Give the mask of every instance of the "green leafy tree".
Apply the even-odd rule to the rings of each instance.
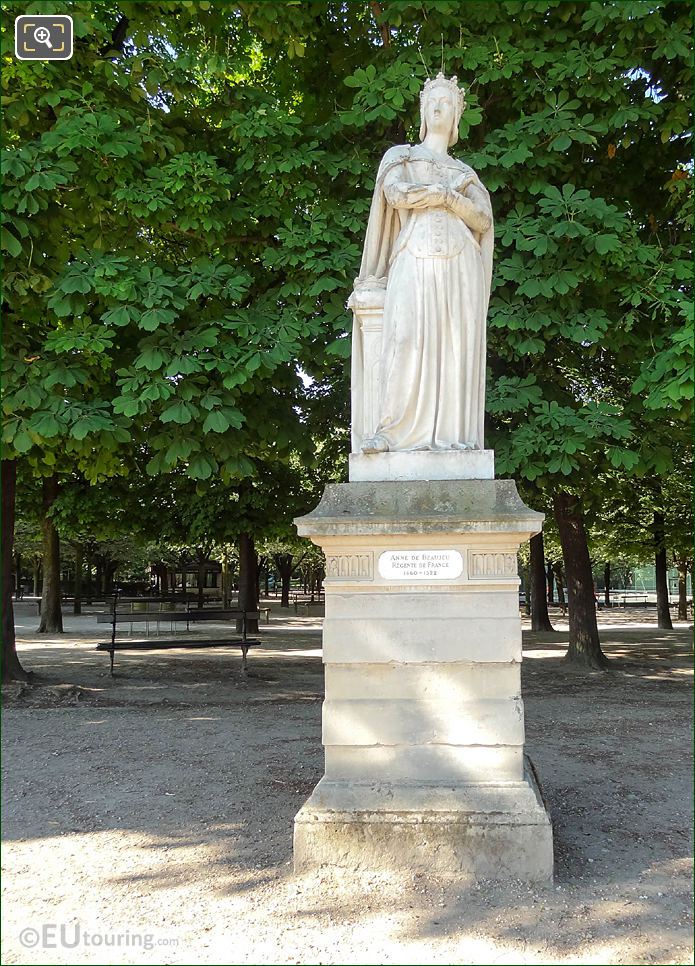
[[[489,327],[489,429],[501,472],[532,481],[557,502],[570,604],[570,657],[602,665],[581,509],[603,471],[669,473],[662,422],[688,419],[689,286],[686,237],[676,215],[690,183],[688,140],[691,73],[689,10],[681,2],[473,2],[396,0],[313,3],[63,3],[76,22],[76,52],[72,62],[36,65],[11,60],[12,15],[33,9],[5,3],[3,93],[8,117],[5,147],[7,286],[6,455],[22,455],[41,476],[82,473],[92,481],[144,465],[152,476],[180,471],[195,480],[242,484],[257,495],[260,469],[287,460],[294,451],[314,460],[311,425],[326,426],[322,453],[335,453],[347,434],[330,432],[330,420],[347,428],[349,321],[343,306],[358,264],[377,160],[388,146],[417,136],[417,93],[427,71],[457,73],[467,86],[469,107],[461,121],[461,150],[492,191],[498,238]]]
[[[20,456],[46,481],[44,493],[46,543],[44,629],[60,629],[60,606],[57,598],[58,540],[50,518],[60,478],[77,471],[92,482],[136,469],[144,453],[151,476],[180,467],[192,479],[241,479],[254,473],[254,460],[282,460],[297,442],[295,402],[301,382],[296,367],[297,345],[309,332],[286,302],[267,292],[274,279],[263,253],[276,246],[281,209],[262,216],[263,199],[248,185],[256,158],[240,156],[253,126],[238,132],[239,149],[229,157],[236,131],[223,135],[217,120],[230,112],[230,95],[255,115],[261,106],[248,79],[256,58],[254,40],[244,22],[209,4],[175,3],[136,5],[73,3],[58,5],[74,17],[76,55],[67,63],[18,62],[11,56],[13,16],[39,6],[3,5],[3,93],[8,120],[2,161],[5,183],[2,245],[9,256],[5,290],[6,348],[3,361],[4,452],[9,462]],[[224,27],[232,26],[235,51],[219,56],[207,41]],[[279,137],[297,128],[291,118],[277,123]],[[263,190],[273,202],[284,193],[266,181]]]

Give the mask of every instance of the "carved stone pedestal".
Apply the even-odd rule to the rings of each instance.
[[[521,543],[540,530],[543,517],[522,504],[513,481],[463,480],[423,482],[358,482],[328,486],[317,509],[296,521],[300,535],[310,536],[326,552],[326,612],[323,647],[326,676],[323,728],[326,773],[295,819],[294,856],[296,870],[322,864],[352,868],[421,870],[439,874],[548,880],[553,876],[552,828],[532,770],[524,757],[524,720],[520,686],[521,638],[516,554]]]
[[[494,479],[494,452],[490,450],[476,450],[462,451],[448,450],[450,451],[400,452],[390,452],[374,454],[352,453],[349,458],[349,477],[351,482],[438,480],[467,479],[473,480]]]

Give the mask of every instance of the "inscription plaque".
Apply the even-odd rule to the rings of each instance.
[[[459,551],[451,549],[433,549],[431,550],[403,550],[383,552],[379,557],[378,570],[381,577],[390,580],[398,579],[409,580],[456,579],[463,573],[463,558]]]

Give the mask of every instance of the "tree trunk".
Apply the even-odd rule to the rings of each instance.
[[[552,562],[548,562],[546,570],[547,592],[547,602],[551,604],[554,603],[554,587],[555,581]]]
[[[604,602],[606,607],[611,607],[611,565],[609,560],[604,565]]]
[[[653,529],[655,553],[655,570],[658,628],[673,630],[669,607],[667,561],[664,531],[664,517],[662,513],[655,512],[653,518]]]
[[[85,556],[86,558],[86,584],[85,591],[86,603],[91,605],[93,596],[93,577],[92,573],[93,563],[93,557],[91,551],[88,551]]]
[[[160,596],[166,596],[169,592],[169,572],[167,566],[162,566],[160,570]]]
[[[543,535],[539,533],[530,539],[530,587],[532,631],[554,631],[548,615],[548,604],[546,588],[546,573],[545,569]]]
[[[2,642],[0,674],[4,682],[15,681],[28,681],[31,675],[23,669],[17,654],[15,633],[11,575],[13,555],[16,482],[16,460],[2,460],[1,467],[2,511]]]
[[[222,601],[223,609],[230,609],[230,571],[228,558],[225,556],[222,561],[221,583],[222,595]]]
[[[687,565],[679,561],[678,568],[678,621],[688,621],[687,591],[687,578],[688,572]]]
[[[199,561],[197,577],[198,581],[198,596],[197,605],[200,610],[204,607],[204,601],[205,597],[204,590],[206,568],[205,565],[205,561]]]
[[[257,611],[258,605],[258,561],[253,538],[247,533],[241,533],[238,538],[239,556],[239,609],[246,612]],[[258,633],[258,619],[248,621],[247,626],[248,633]],[[237,630],[241,631],[241,623],[237,622]]]
[[[74,588],[74,593],[73,614],[81,614],[82,596],[83,562],[83,549],[82,544],[75,544],[75,565]]]
[[[118,561],[111,561],[107,560],[105,563],[104,572],[105,596],[113,595],[114,590],[114,580],[118,566]]]
[[[562,548],[568,597],[569,623],[569,644],[566,660],[594,669],[604,669],[610,664],[601,650],[597,625],[593,578],[583,517],[579,498],[568,492],[559,492],[554,495],[553,502]]]
[[[43,543],[43,582],[41,608],[41,618],[38,633],[63,633],[60,577],[61,573],[59,536],[49,513],[58,494],[58,477],[54,475],[43,480],[43,514],[42,521]]]
[[[40,579],[40,562],[38,557],[34,559],[33,568],[33,597],[39,597]]]
[[[530,562],[525,566],[524,577],[524,596],[525,600],[524,605],[524,612],[527,617],[531,617],[532,610],[531,607],[531,569]]]
[[[559,606],[564,607],[566,606],[566,602],[564,590],[564,576],[562,567],[558,562],[553,565],[553,572],[555,580],[555,584],[557,589],[557,602]]]
[[[289,608],[289,600],[293,567],[293,556],[290,554],[275,554],[274,559],[281,581],[281,601],[280,606],[284,608]]]

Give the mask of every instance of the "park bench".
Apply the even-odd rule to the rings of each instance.
[[[299,594],[295,593],[293,597],[294,614],[298,614],[299,608],[303,609],[305,614],[309,616],[311,606],[319,606],[324,603],[323,594],[319,594],[315,599],[301,599]]]
[[[120,598],[116,594],[110,611],[97,615],[97,622],[112,624],[111,641],[97,644],[96,650],[108,652],[110,657],[110,672],[113,677],[115,651],[151,651],[181,648],[192,649],[224,647],[239,647],[242,655],[242,671],[246,674],[248,649],[261,644],[260,640],[248,636],[248,621],[260,619],[259,611],[244,611],[236,609],[206,608],[193,608],[188,600],[182,609],[176,609],[176,601],[171,598]],[[222,622],[235,621],[235,634],[234,638],[210,639],[187,639],[182,636],[169,639],[154,638],[142,640],[117,639],[118,626],[128,624],[132,634],[133,624],[144,624],[148,635],[150,623],[155,623],[158,635],[161,623],[168,623],[173,631],[179,626],[189,631],[192,624],[204,622]],[[237,631],[236,622],[241,623],[241,632]]]
[[[256,610],[259,614],[263,616],[266,624],[270,623],[269,619],[272,608],[269,606],[257,606]],[[222,598],[218,597],[206,597],[205,602],[207,603],[215,601],[216,602],[221,602]]]
[[[619,597],[619,599],[623,608],[630,606],[647,606],[648,602],[648,594],[624,594]]]
[[[60,600],[62,605],[68,605],[74,603],[74,596],[69,595],[65,594],[61,594]],[[39,596],[36,600],[37,610],[40,617],[41,612],[42,598]]]

